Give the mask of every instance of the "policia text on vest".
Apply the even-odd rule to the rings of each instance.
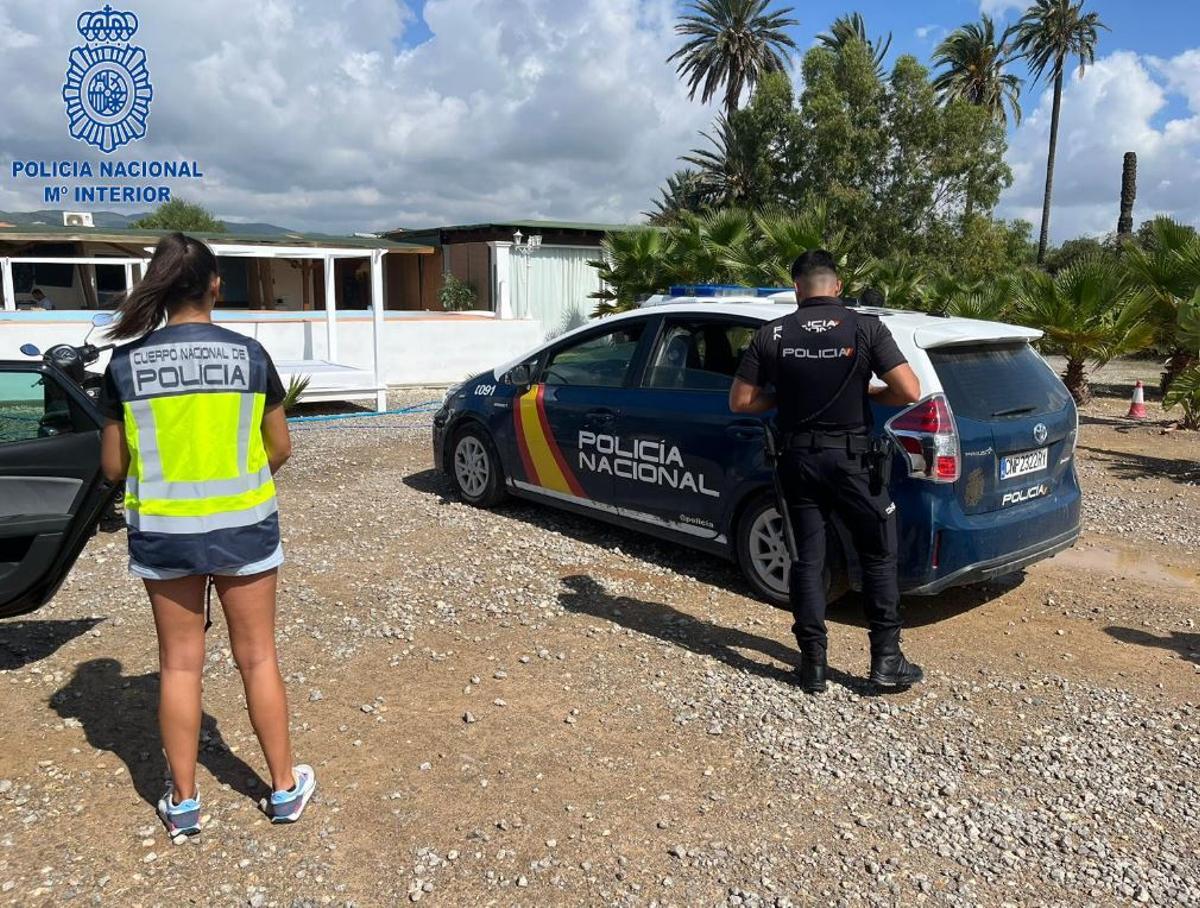
[[[205,389],[250,392],[250,350],[243,345],[217,342],[166,344],[132,351],[129,356],[135,395],[150,396],[189,389]]]

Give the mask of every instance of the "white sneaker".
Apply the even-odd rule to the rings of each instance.
[[[294,768],[295,785],[291,790],[273,791],[266,806],[272,823],[292,823],[299,820],[316,787],[315,773],[312,767],[302,763]]]
[[[173,839],[180,836],[192,836],[198,834],[201,830],[200,824],[201,808],[198,788],[195,797],[174,804],[174,786],[169,784],[167,790],[157,805],[157,813],[165,825],[169,834]]]

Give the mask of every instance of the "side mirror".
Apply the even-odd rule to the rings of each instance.
[[[91,322],[92,326],[98,328],[106,327],[112,324],[115,320],[115,316],[110,312],[99,312],[92,316]]]
[[[41,350],[35,345],[30,343],[26,343],[20,347],[20,352],[26,356],[35,357],[41,357]]]
[[[523,363],[510,370],[505,376],[505,382],[512,385],[521,386],[529,385],[532,380],[533,369],[531,364]]]

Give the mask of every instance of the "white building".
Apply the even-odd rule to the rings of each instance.
[[[591,317],[597,301],[591,296],[602,288],[598,272],[590,263],[602,258],[601,242],[607,233],[628,229],[621,225],[531,220],[509,221],[419,229],[396,229],[385,234],[389,239],[433,248],[432,257],[393,259],[394,274],[400,278],[408,296],[419,299],[423,308],[439,308],[438,293],[450,274],[474,287],[477,307],[507,318],[536,320],[544,337],[576,327]]]
[[[422,285],[422,274],[439,275],[435,261],[445,255],[432,245],[370,237],[339,237],[299,234],[240,237],[228,234],[201,235],[219,256],[224,294],[215,316],[217,323],[260,339],[285,376],[302,374],[312,379],[305,399],[371,400],[381,407],[386,386],[444,384],[460,380],[537,344],[546,334],[541,320],[531,317],[534,296],[528,296],[524,311],[504,305],[508,288],[487,297],[488,305],[464,312],[446,312]],[[141,275],[161,231],[81,228],[1,227],[0,232],[0,359],[18,359],[21,345],[30,342],[44,349],[56,343],[82,341],[95,310],[112,308]],[[37,305],[31,291],[41,288],[52,309]]]

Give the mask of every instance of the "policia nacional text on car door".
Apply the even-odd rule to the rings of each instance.
[[[452,420],[449,406],[435,417],[435,461],[450,474],[465,501],[485,506],[495,504],[506,489],[518,495],[547,500],[562,508],[592,515],[724,555],[734,550],[735,513],[744,517],[746,501],[762,497],[768,507],[761,420],[739,418],[728,410],[727,395],[739,358],[757,327],[753,319],[724,316],[663,317],[649,313],[596,327],[551,344],[504,374],[481,376],[450,392],[448,402],[462,401]]]
[[[94,530],[115,489],[103,479],[100,467],[100,433],[103,419],[81,387],[51,363],[28,361],[0,361],[0,619],[28,613],[42,606],[52,598]]]

